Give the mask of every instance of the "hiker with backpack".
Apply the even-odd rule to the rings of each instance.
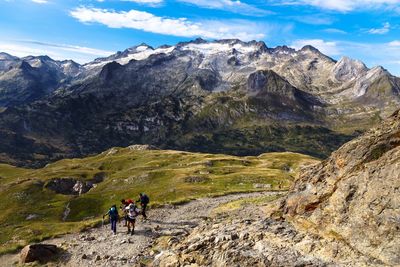
[[[130,199],[122,199],[121,202],[121,204],[120,208],[122,212],[124,215],[124,222],[123,226],[127,227],[128,222],[127,215],[128,217],[127,213],[128,213],[126,209],[129,205],[130,204],[134,202]]]
[[[118,211],[116,205],[113,205],[108,211],[107,213],[103,215],[103,222],[106,215],[110,216],[109,217],[111,226],[111,230],[112,230],[115,236],[116,232],[117,222],[119,220],[119,216]]]
[[[140,193],[139,195],[139,199],[135,202],[140,202],[141,206],[141,213],[144,219],[147,220],[146,210],[147,206],[148,205],[150,200],[148,196],[144,193]]]
[[[133,202],[124,209],[127,211],[127,220],[128,234],[134,235],[134,232],[136,217],[140,214],[140,211]]]

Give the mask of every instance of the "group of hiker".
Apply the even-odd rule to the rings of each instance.
[[[141,214],[146,221],[147,219],[146,210],[148,205],[150,201],[149,197],[144,193],[139,193],[139,199],[135,202],[130,199],[122,199],[120,209],[123,215],[124,220],[124,224],[128,229],[127,233],[133,235],[134,233],[136,218],[138,216]],[[117,222],[121,220],[121,216],[120,216],[116,205],[113,205],[108,211],[107,213],[103,215],[103,221],[106,216],[109,216],[111,227],[111,229],[115,235],[117,231]],[[140,210],[136,204],[139,201],[141,208]]]

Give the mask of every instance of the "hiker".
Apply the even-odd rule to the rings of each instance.
[[[111,227],[111,229],[115,235],[116,233],[117,222],[119,218],[119,216],[118,211],[116,205],[113,205],[108,211],[104,216],[103,214],[103,221],[104,221],[105,216],[109,216]]]
[[[128,205],[132,203],[133,203],[132,199],[123,199],[121,200],[121,204],[120,208],[121,210],[124,214],[124,222],[123,226],[127,227],[128,222],[127,217],[128,216],[127,213],[126,207],[130,206]]]
[[[150,200],[148,196],[144,193],[140,193],[139,195],[139,199],[135,202],[140,202],[142,210],[141,209],[141,213],[144,219],[147,220],[146,210],[147,206],[148,205]]]
[[[136,218],[140,213],[139,209],[138,209],[134,203],[130,203],[125,209],[127,212],[127,220],[128,234],[134,235],[135,222]],[[132,226],[132,231],[131,229]]]

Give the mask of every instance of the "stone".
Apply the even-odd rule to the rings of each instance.
[[[179,256],[174,253],[170,251],[164,251],[157,255],[156,256],[154,260],[152,265],[154,266],[165,267],[170,267],[179,266]]]
[[[271,189],[271,184],[253,184],[253,188],[258,189]]]
[[[26,263],[33,262],[37,261],[41,263],[45,263],[49,261],[53,260],[60,254],[60,250],[56,245],[42,244],[32,244],[34,245],[29,245],[23,248],[20,253],[20,262],[22,263]]]
[[[24,219],[29,220],[31,220],[35,219],[39,217],[39,215],[35,214],[30,214]]]
[[[242,232],[239,234],[239,238],[243,240],[248,239],[249,235],[249,233],[247,232]]]
[[[257,233],[255,236],[255,240],[258,241],[263,239],[264,235],[263,233]]]
[[[87,236],[82,239],[85,241],[90,242],[95,240],[97,239],[93,236]]]
[[[236,233],[234,233],[230,235],[230,239],[233,240],[235,240],[239,238],[238,234]]]

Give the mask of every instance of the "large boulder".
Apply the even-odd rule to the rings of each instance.
[[[41,263],[45,263],[52,260],[56,259],[60,252],[60,250],[56,245],[42,244],[32,244],[34,245],[29,245],[23,248],[20,253],[20,262],[22,263],[26,263],[33,262],[37,261]]]
[[[381,264],[400,266],[400,112],[396,112],[383,124],[348,143],[332,154],[330,158],[304,171],[296,181],[288,197],[281,203],[285,216],[298,226],[308,232],[312,231],[323,237],[342,241],[359,254]]]

